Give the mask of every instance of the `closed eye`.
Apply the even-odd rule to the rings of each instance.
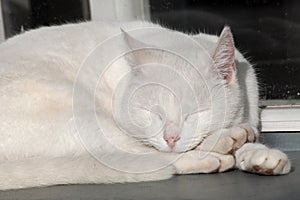
[[[156,112],[146,107],[141,106],[137,106],[137,108],[139,108],[143,110],[147,111],[159,117],[161,121],[162,119],[163,121],[163,119],[162,115],[158,112]]]
[[[194,111],[195,112],[188,113],[184,115],[184,121],[185,121],[190,117],[196,114],[197,114],[210,110],[210,108],[202,108],[202,109]]]

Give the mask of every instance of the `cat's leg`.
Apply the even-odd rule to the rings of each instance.
[[[168,179],[176,172],[173,166],[168,166],[164,168],[148,173],[133,174],[115,170],[104,165],[89,155],[84,156],[48,158],[34,158],[0,163],[0,190],[17,189],[21,188],[38,187],[65,184],[79,184],[102,183],[116,183],[129,182],[148,181]]]
[[[204,141],[196,148],[202,151],[217,152],[215,153],[226,154],[234,154],[234,152],[240,148],[246,143],[251,143],[255,141],[258,136],[258,131],[254,128],[247,124],[241,124],[241,125],[219,130],[212,133],[207,137],[204,140]]]
[[[236,159],[236,167],[244,171],[260,174],[267,175],[275,175],[286,174],[290,172],[291,168],[291,164],[286,154],[279,150],[275,149],[271,149],[262,144],[254,143],[250,143],[243,145],[240,149],[236,151],[235,155]]]
[[[208,152],[204,152],[197,150],[193,150],[188,152],[181,154],[178,158],[173,164],[175,166],[177,174],[184,174],[205,173],[222,172],[232,168],[234,167],[235,163],[234,157],[231,155],[225,155],[216,153]]]

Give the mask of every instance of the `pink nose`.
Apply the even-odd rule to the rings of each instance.
[[[163,137],[167,144],[170,148],[174,148],[175,144],[179,139],[180,141],[180,137],[178,135],[174,136],[168,136],[164,135],[164,137]]]

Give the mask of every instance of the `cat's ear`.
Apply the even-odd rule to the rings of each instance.
[[[152,59],[153,61],[153,56],[151,52],[151,50],[152,52],[154,47],[150,45],[144,43],[135,38],[121,28],[121,31],[124,37],[124,39],[129,49],[130,51],[131,49],[130,56],[126,59],[133,65],[140,65],[145,64],[151,62]]]
[[[212,53],[212,64],[217,73],[229,84],[233,82],[235,78],[236,69],[235,60],[235,52],[234,41],[233,36],[229,27],[225,26],[220,36],[216,47]]]

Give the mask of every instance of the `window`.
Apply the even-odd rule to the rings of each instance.
[[[139,19],[159,22],[173,29],[186,32],[204,32],[217,35],[225,24],[232,27],[237,47],[254,65],[257,72],[260,84],[260,96],[262,109],[262,130],[267,131],[300,131],[300,11],[300,2],[296,0],[285,1],[281,0],[265,0],[261,1],[251,0],[230,0],[226,1],[218,0],[185,0],[181,1],[173,0],[67,0],[2,0],[2,19],[0,18],[0,41],[4,39],[4,32],[7,38],[25,30],[42,26],[87,20],[134,20]]]

